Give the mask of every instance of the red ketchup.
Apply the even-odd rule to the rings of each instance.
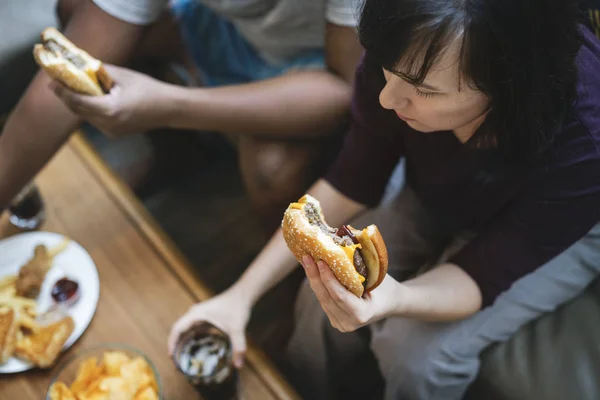
[[[52,288],[51,292],[51,296],[56,303],[60,303],[64,304],[69,305],[76,303],[79,298],[79,287],[78,283],[74,281],[67,278],[62,278],[56,282]]]
[[[346,225],[343,225],[337,230],[336,235],[343,238],[344,236],[348,236],[352,241],[355,244],[359,244],[358,240]]]

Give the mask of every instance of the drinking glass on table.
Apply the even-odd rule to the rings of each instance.
[[[236,400],[241,398],[238,372],[232,362],[232,348],[228,336],[222,331],[210,323],[205,322],[196,325],[183,334],[178,341],[173,358],[177,367],[205,400]]]
[[[10,215],[9,219],[12,224],[20,229],[27,230],[35,230],[41,226],[45,219],[45,208],[43,200],[37,187],[34,183],[30,183],[17,195],[8,208]]]

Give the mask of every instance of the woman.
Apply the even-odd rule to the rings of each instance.
[[[341,390],[369,393],[368,378],[373,359],[385,381],[385,399],[460,399],[478,372],[480,352],[491,344],[509,339],[520,327],[579,294],[600,272],[600,44],[588,30],[577,25],[577,10],[565,0],[462,0],[365,0],[358,33],[367,52],[356,76],[353,110],[354,121],[343,151],[329,173],[310,190],[320,201],[332,226],[346,222],[366,207],[377,205],[393,169],[403,157],[407,167],[407,186],[392,203],[362,216],[354,225],[378,224],[389,249],[390,269],[382,285],[365,298],[354,298],[336,281],[327,266],[305,257],[303,264],[309,283],[301,288],[296,308],[296,330],[289,345],[289,355],[302,381],[298,388],[309,398],[327,398]],[[180,332],[199,320],[209,320],[229,332],[239,358],[244,350],[243,332],[253,303],[295,267],[281,237],[278,233],[235,285],[209,302],[194,306],[173,328],[171,347]]]

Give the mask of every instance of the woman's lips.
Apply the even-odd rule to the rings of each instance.
[[[396,111],[397,116],[401,119],[405,121],[414,121],[414,119],[410,118],[407,117],[397,112]]]

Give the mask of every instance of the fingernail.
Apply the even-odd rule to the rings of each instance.
[[[303,260],[302,264],[305,269],[306,267],[306,266],[310,261],[308,256],[306,255],[304,256],[303,256],[302,260]]]

